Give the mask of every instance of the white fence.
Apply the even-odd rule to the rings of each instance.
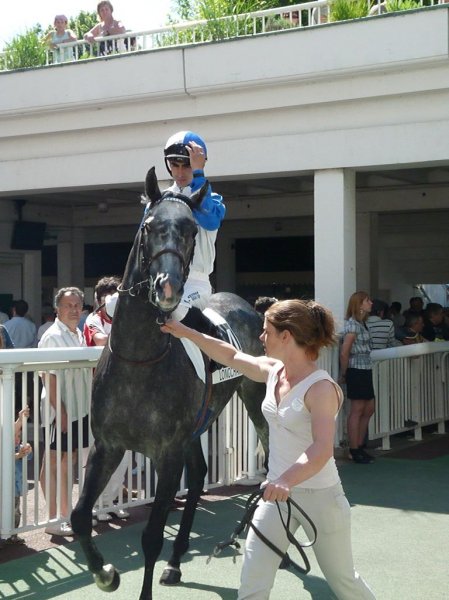
[[[49,513],[39,481],[39,475],[42,464],[45,475],[45,497],[49,497],[50,464],[49,455],[49,440],[50,408],[47,400],[41,400],[42,379],[51,371],[56,374],[57,388],[57,418],[60,426],[60,373],[64,370],[86,369],[90,377],[103,348],[74,348],[70,349],[54,349],[0,350],[0,419],[1,433],[0,456],[0,535],[5,538],[14,532],[45,527],[49,522]],[[256,453],[257,437],[241,401],[235,396],[215,424],[201,438],[204,454],[208,463],[208,475],[204,487],[211,488],[235,482],[244,484],[259,481],[263,458]],[[126,507],[149,503],[154,498],[157,482],[157,477],[149,459],[136,454],[133,463],[130,456],[125,482],[129,492],[128,498],[123,496],[123,489],[119,493],[118,507]],[[22,443],[30,442],[34,450],[31,461],[21,460],[23,488],[27,490],[26,499],[22,504],[22,519],[18,530],[14,526],[14,491],[15,471],[14,448],[14,426],[15,410],[30,405],[32,416],[28,425],[24,422]],[[68,453],[68,485],[72,499],[72,507],[76,502],[83,484],[87,451],[80,450]],[[61,453],[59,448],[56,452],[56,520],[62,520],[61,501]],[[178,494],[182,495],[187,492],[183,477]],[[100,495],[98,505],[103,507],[103,499]],[[16,397],[21,399],[17,404]]]
[[[49,407],[40,400],[41,378],[38,374],[52,371],[57,373],[64,369],[86,369],[91,373],[101,352],[101,348],[0,350],[0,421],[1,433],[0,456],[0,535],[5,538],[12,533],[45,527],[49,521],[49,515],[39,483],[39,471],[43,462],[48,481],[49,462],[42,460],[48,442],[44,445],[41,424],[48,428]],[[449,419],[449,342],[434,342],[373,351],[374,367],[373,371],[376,394],[376,412],[370,424],[370,439],[382,439],[382,449],[389,449],[391,436],[407,430],[414,431],[415,439],[420,439],[422,426],[436,423],[441,434],[444,430],[444,422]],[[256,453],[257,441],[254,429],[240,400],[235,396],[208,433],[201,437],[209,469],[205,486],[211,488],[232,483],[250,483],[260,480],[262,460]],[[33,418],[23,430],[22,442],[31,442],[34,456],[31,461],[22,460],[22,478],[26,492],[22,506],[22,521],[18,528],[14,528],[14,410],[16,394],[22,397],[17,409],[27,404],[32,408]],[[149,459],[136,455],[133,463],[130,456],[125,482],[130,492],[127,499],[120,490],[118,506],[127,507],[149,503],[154,497],[157,479]],[[86,452],[78,451],[73,464],[69,459],[68,481],[74,481],[72,504],[76,503],[83,481]],[[322,354],[318,364],[338,380],[338,347]],[[337,425],[335,446],[345,445],[345,411],[341,412]],[[57,520],[61,515],[60,454],[57,450]],[[186,494],[185,482],[181,481],[179,495]]]
[[[373,351],[372,356],[374,363],[373,373],[376,396],[376,411],[370,423],[370,439],[382,439],[382,449],[386,450],[390,448],[390,439],[392,435],[408,430],[413,430],[416,441],[422,439],[422,426],[437,424],[439,433],[445,433],[445,421],[449,419],[449,342],[430,342],[407,346]]]
[[[329,8],[333,0],[314,0],[306,3],[239,14],[207,20],[187,21],[158,28],[127,32],[122,34],[105,37],[96,37],[94,45],[81,40],[60,44],[57,49],[47,51],[46,65],[74,61],[153,50],[181,45],[201,43],[262,34],[272,31],[294,28],[305,28],[328,23],[331,18]],[[444,5],[446,0],[417,0],[418,7]],[[366,0],[368,7],[373,9],[373,14],[378,14],[374,8],[384,6],[383,0]],[[8,70],[8,54],[4,51],[0,56],[4,63],[0,70]]]

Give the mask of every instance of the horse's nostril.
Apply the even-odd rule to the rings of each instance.
[[[164,293],[165,298],[167,299],[171,299],[173,295],[173,291],[171,286],[169,282],[168,281],[162,285],[162,289]]]
[[[160,290],[161,296],[162,294],[166,301],[173,297],[173,289],[168,274],[162,274],[157,277],[156,283],[156,287]]]

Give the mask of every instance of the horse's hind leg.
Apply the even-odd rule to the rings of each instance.
[[[264,449],[265,455],[265,466],[267,466],[268,456],[268,424],[262,412],[261,407],[265,394],[266,389],[265,384],[252,381],[244,377],[237,391],[244,404],[249,416],[255,427],[256,431]]]
[[[203,489],[204,481],[207,471],[207,467],[202,450],[199,437],[191,445],[186,461],[186,471],[188,490],[187,497],[178,534],[174,542],[172,555],[160,579],[161,585],[175,585],[179,583],[181,579],[181,575],[180,564],[182,556],[186,553],[189,547],[190,532],[192,527],[196,509],[201,493]]]
[[[94,578],[98,586],[105,591],[113,591],[119,587],[120,579],[112,564],[104,566],[104,560],[92,539],[92,510],[96,500],[123,457],[124,451],[119,449],[111,449],[106,452],[106,447],[97,441],[90,451],[86,469],[86,474],[83,489],[78,502],[71,515],[71,524],[74,531],[78,536],[86,557],[89,570],[94,574]]]

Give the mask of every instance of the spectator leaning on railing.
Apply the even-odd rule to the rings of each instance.
[[[101,0],[97,6],[97,11],[100,21],[100,22],[84,35],[84,39],[90,44],[94,43],[96,37],[104,37],[121,34],[126,32],[126,29],[122,22],[118,21],[113,18],[113,7],[109,0]],[[102,55],[109,54],[116,50],[123,50],[123,40],[114,42],[110,41],[106,45],[104,41],[100,43],[99,54]]]
[[[59,48],[60,44],[78,40],[73,30],[67,29],[68,21],[67,17],[62,14],[60,15],[56,15],[54,21],[54,30],[48,32],[43,41],[53,52],[53,62],[58,63],[73,60],[73,47]]]
[[[408,345],[428,341],[423,337],[422,333],[424,326],[424,321],[422,315],[418,312],[408,311],[405,322],[403,327],[396,328],[395,333],[395,337],[404,345]]]
[[[50,405],[50,423],[44,430],[44,437],[49,434],[50,468],[47,472],[45,454],[42,460],[42,465],[40,477],[41,486],[47,503],[50,521],[57,517],[57,449],[61,450],[60,468],[61,472],[59,481],[60,489],[60,510],[61,522],[51,522],[44,531],[51,535],[69,536],[73,534],[68,518],[71,505],[73,480],[69,482],[69,457],[71,457],[73,468],[76,462],[78,445],[78,428],[82,427],[82,447],[87,448],[89,431],[88,414],[91,391],[88,368],[60,370],[59,378],[61,403],[59,408],[57,401],[57,389],[58,383],[55,370],[43,375],[42,414],[44,418],[46,412],[45,407],[47,401]],[[54,304],[57,314],[55,321],[45,333],[39,343],[39,348],[61,348],[85,346],[84,338],[77,326],[80,318],[84,297],[83,291],[75,287],[66,287],[59,290],[56,295]],[[57,411],[60,407],[60,432],[58,426]],[[71,428],[71,447],[69,448],[69,430]]]

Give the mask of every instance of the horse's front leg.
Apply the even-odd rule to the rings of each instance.
[[[180,582],[182,573],[181,574],[180,565],[182,557],[188,550],[191,530],[198,502],[203,489],[204,481],[207,471],[207,467],[202,450],[199,438],[193,441],[186,458],[186,471],[188,490],[186,502],[183,512],[180,528],[173,545],[173,551],[170,559],[167,564],[160,579],[161,585],[175,585]]]
[[[93,573],[96,584],[105,591],[115,591],[120,583],[120,578],[118,573],[112,565],[104,565],[104,559],[92,539],[92,510],[95,502],[124,455],[124,450],[116,449],[106,449],[103,444],[96,442],[90,451],[86,469],[86,474],[83,489],[78,502],[71,515],[71,523],[73,530],[79,537],[82,548],[85,554],[89,570]]]
[[[163,543],[164,528],[167,520],[169,511],[177,491],[183,468],[183,457],[179,455],[176,459],[172,456],[169,458],[165,458],[157,463],[156,468],[158,479],[156,495],[148,522],[142,534],[142,546],[145,558],[145,566],[144,579],[141,593],[140,600],[152,600],[152,586],[154,571],[154,567],[162,549]]]

